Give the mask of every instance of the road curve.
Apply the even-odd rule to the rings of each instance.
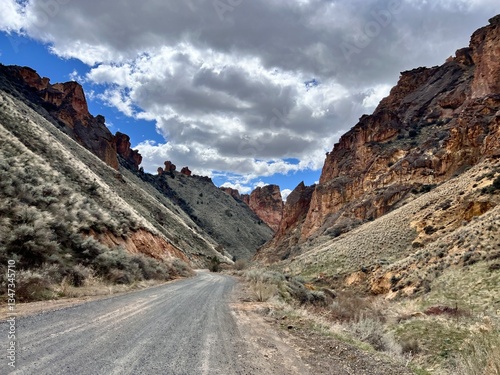
[[[247,347],[238,329],[228,304],[229,293],[236,281],[230,277],[201,271],[196,277],[156,287],[20,319],[17,322],[18,348],[16,369],[12,374],[162,374],[254,374],[256,369],[246,359]],[[1,322],[0,329],[4,332],[7,327],[6,322]]]

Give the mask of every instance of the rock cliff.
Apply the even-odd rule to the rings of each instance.
[[[302,181],[289,195],[282,211],[282,218],[276,231],[274,238],[263,247],[256,255],[256,259],[265,260],[273,262],[288,258],[298,250],[295,246],[300,238],[301,228],[305,218],[309,210],[312,195],[314,191],[315,186],[306,186]]]
[[[228,194],[234,198],[238,200],[241,200],[241,196],[238,190],[237,189],[233,189],[228,187],[219,187],[221,188],[219,189]]]
[[[338,235],[366,222],[382,216],[412,198],[461,173],[485,158],[500,155],[500,15],[490,19],[490,24],[473,33],[469,47],[460,50],[442,66],[429,68],[419,68],[402,73],[398,83],[370,116],[364,115],[354,127],[343,136],[326,157],[319,184],[312,189],[312,194],[305,194],[295,210],[287,201],[281,226],[274,239],[261,249],[261,254],[287,254],[293,246],[299,245],[308,239],[324,233]],[[307,208],[307,215],[296,215]]]
[[[252,210],[270,227],[276,232],[278,229],[282,218],[283,210],[283,202],[279,186],[275,185],[267,185],[263,187],[257,187],[250,195],[247,203]]]
[[[40,77],[36,71],[28,67],[10,66],[0,66],[0,72],[9,79],[10,83],[32,102],[42,106],[50,116],[58,121],[58,126],[68,135],[89,150],[114,169],[118,169],[119,164],[117,154],[117,146],[115,138],[106,126],[104,117],[99,115],[94,117],[89,112],[84,92],[82,86],[75,82],[71,82],[51,84],[49,79]],[[124,159],[132,158],[136,164],[141,158],[137,153],[133,154],[126,150],[123,143],[120,143],[121,151],[128,156]]]
[[[132,150],[129,136],[120,132],[117,132],[114,137],[117,152],[128,164],[132,170],[138,170],[139,166],[142,161],[142,157],[137,150]]]

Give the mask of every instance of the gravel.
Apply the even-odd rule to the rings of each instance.
[[[229,293],[236,282],[229,276],[200,272],[196,277],[144,290],[19,319],[16,328],[18,338],[17,367],[13,374],[234,374],[253,374],[255,370],[245,357],[247,350],[246,345],[239,332],[228,304]],[[7,322],[0,323],[2,332],[6,332]],[[1,373],[7,373],[5,360],[3,366]]]

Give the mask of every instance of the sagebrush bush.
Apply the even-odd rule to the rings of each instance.
[[[51,281],[46,274],[41,273],[34,271],[21,271],[16,272],[16,300],[19,302],[26,302],[51,299],[55,297],[55,294],[53,290]]]
[[[271,298],[273,295],[277,294],[284,300],[290,302],[295,301],[301,304],[323,304],[326,300],[324,293],[320,291],[308,290],[305,285],[305,280],[299,277],[289,277],[279,272],[258,270],[253,269],[244,272],[244,277],[250,284],[252,289],[257,296],[258,300],[260,300],[260,295],[266,296],[272,294],[267,299]]]
[[[256,283],[252,283],[251,285],[251,289],[253,293],[256,300],[256,301],[261,302],[265,302],[269,300],[271,298],[276,295],[277,291],[277,286],[273,284],[268,284],[261,281],[257,281]]]
[[[172,262],[171,266],[170,267],[170,272],[175,276],[185,277],[189,277],[194,275],[194,271],[190,268],[188,264],[181,260],[182,259],[175,258]]]
[[[402,348],[400,344],[396,342],[394,336],[390,333],[385,331],[384,323],[378,319],[366,318],[362,318],[357,321],[350,322],[346,327],[349,333],[360,341],[369,343],[376,351],[390,352],[399,355],[402,353]]]
[[[358,321],[362,319],[384,320],[383,315],[379,309],[367,299],[352,293],[344,292],[338,294],[334,301],[327,307],[330,319],[341,322],[347,322]]]
[[[248,262],[246,260],[242,259],[239,259],[235,261],[234,266],[235,270],[239,270],[240,271],[246,269],[248,265]]]

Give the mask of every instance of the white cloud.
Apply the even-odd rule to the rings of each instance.
[[[285,200],[287,199],[289,195],[292,191],[291,189],[283,189],[282,191],[281,189],[281,194],[283,201],[287,201]]]
[[[241,186],[247,187],[249,182],[276,173],[289,173],[322,167],[325,152],[330,150],[341,134],[353,126],[361,115],[372,110],[395,82],[401,70],[441,63],[458,48],[465,46],[472,32],[500,10],[497,0],[441,1],[401,0],[396,10],[390,8],[386,0],[340,0],[336,2],[317,0],[234,2],[231,10],[222,14],[215,9],[212,0],[169,1],[150,0],[147,7],[135,0],[107,1],[29,0],[25,1],[3,0],[0,15],[0,30],[21,33],[49,44],[52,51],[61,57],[79,59],[90,66],[90,71],[84,78],[96,93],[92,96],[117,109],[127,116],[156,121],[157,131],[165,137],[165,142],[155,143],[146,140],[136,146],[141,152],[145,169],[153,172],[167,160],[189,166],[196,174],[240,176]],[[355,51],[347,58],[342,46],[355,44]],[[304,82],[318,82],[307,87]],[[73,78],[82,78],[74,71]],[[298,163],[286,161],[297,158]]]
[[[362,103],[364,107],[368,108],[373,110],[379,103],[384,97],[388,96],[392,86],[385,84],[380,84],[382,85],[377,85],[370,89],[367,93],[368,96],[365,97]]]
[[[257,181],[259,182],[254,183],[254,189],[258,188],[259,187],[261,188],[268,185],[268,184],[262,181]]]
[[[8,32],[20,32],[20,31],[24,25],[23,14],[23,7],[17,1],[13,0],[2,0],[2,9],[0,13],[0,30]]]
[[[242,185],[238,183],[235,184],[230,182],[226,182],[222,184],[221,187],[226,187],[238,190],[240,194],[247,194],[251,193],[252,190],[251,187]]]

